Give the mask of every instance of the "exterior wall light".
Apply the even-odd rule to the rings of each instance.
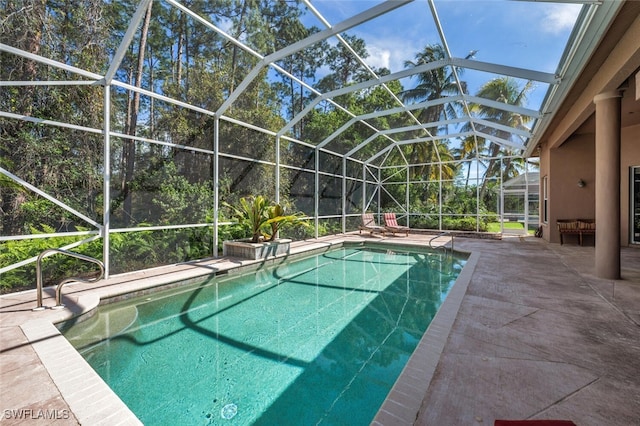
[[[586,186],[586,184],[584,180],[580,179],[579,179],[577,183],[578,187],[582,188]]]

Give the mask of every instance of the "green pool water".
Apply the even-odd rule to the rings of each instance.
[[[396,249],[343,248],[234,278],[215,276],[203,282],[101,307],[97,315],[68,329],[64,334],[96,371],[146,425],[252,424],[263,425],[366,425],[370,423],[447,294],[465,262],[465,258],[441,252],[406,252]]]

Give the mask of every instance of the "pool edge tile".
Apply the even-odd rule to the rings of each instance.
[[[81,425],[106,420],[106,416],[99,421],[100,414],[111,413],[106,415],[119,424],[143,424],[136,416],[88,364],[59,331],[55,325],[71,319],[85,317],[106,299],[116,298],[134,291],[154,289],[165,285],[156,283],[149,285],[143,284],[146,280],[162,276],[167,283],[171,283],[181,276],[188,279],[198,279],[202,276],[221,273],[238,272],[252,268],[260,267],[259,262],[252,264],[240,263],[227,259],[216,259],[202,262],[206,267],[215,264],[208,273],[196,268],[196,272],[185,272],[180,269],[193,267],[197,262],[163,266],[133,273],[126,273],[110,278],[104,287],[72,283],[63,296],[63,302],[72,302],[67,308],[59,311],[50,309],[39,312],[29,312],[35,303],[31,300],[32,290],[25,292],[23,305],[26,313],[16,317],[15,326],[21,328],[34,352],[62,398],[66,402],[74,417]],[[324,241],[317,241],[311,244],[304,240],[305,248],[292,250],[291,255],[267,260],[270,264],[316,252],[321,252],[349,244],[368,246],[371,242],[365,238],[359,237],[351,240],[345,237]],[[407,241],[377,241],[373,244],[379,243],[424,248],[424,243]],[[400,394],[416,389],[423,389],[424,380],[416,380],[415,384],[407,383],[407,388],[399,389]],[[82,387],[74,386],[78,377],[85,377],[86,372],[88,380]],[[45,288],[45,306],[50,307],[53,294],[48,294]],[[76,360],[82,364],[81,368],[68,367],[65,363],[74,364]],[[403,417],[386,412],[394,418],[394,424]],[[95,408],[93,403],[99,401],[101,406]],[[2,323],[5,328],[13,323]],[[384,413],[383,406],[377,413]],[[89,395],[83,390],[90,390]]]
[[[29,321],[21,326],[24,333],[42,363],[48,372],[51,378],[80,424],[94,424],[96,412],[88,413],[86,401],[81,392],[77,392],[79,388],[74,385],[73,377],[66,377],[70,370],[61,369],[59,363],[60,355],[73,359],[74,367],[71,371],[86,378],[83,387],[100,388],[100,412],[110,411],[122,413],[122,418],[129,424],[142,424],[134,414],[88,364],[50,321],[42,319]]]
[[[480,255],[478,252],[470,254],[465,265],[442,305],[441,305],[433,319],[376,415],[370,424],[395,425],[412,425],[419,413],[423,397],[430,384],[459,310]],[[402,398],[402,402],[393,399],[399,395],[407,392],[406,385],[419,393],[419,401]],[[421,377],[416,377],[416,373],[420,373]]]

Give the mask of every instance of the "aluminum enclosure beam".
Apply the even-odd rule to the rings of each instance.
[[[395,9],[414,0],[387,0],[387,1],[352,17],[338,24],[332,28],[318,32],[300,41],[267,56],[256,65],[245,78],[236,89],[219,108],[215,114],[222,115],[231,105],[248,87],[266,65],[280,60],[316,43],[336,35]]]

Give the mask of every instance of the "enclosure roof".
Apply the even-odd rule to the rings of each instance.
[[[527,172],[529,173],[524,173],[517,176],[504,182],[503,187],[504,190],[523,190],[526,188],[530,191],[535,191],[535,193],[539,193],[539,172]]]
[[[623,2],[594,0],[474,1],[421,0],[357,1],[300,1],[301,22],[310,30],[307,36],[274,51],[260,51],[260,44],[249,35],[236,38],[226,31],[231,25],[229,19],[190,10],[186,3],[175,0],[155,1],[199,24],[201,29],[223,38],[241,50],[246,60],[254,64],[213,110],[187,100],[175,100],[158,88],[148,87],[141,90],[143,94],[228,121],[243,124],[285,139],[297,141],[295,126],[316,110],[335,109],[346,117],[339,128],[321,140],[301,142],[363,162],[382,165],[391,158],[406,163],[412,161],[401,153],[404,145],[446,143],[450,148],[459,149],[470,140],[477,159],[491,150],[478,147],[496,144],[502,154],[519,155],[535,144],[618,12]],[[237,113],[234,107],[258,79],[282,82],[296,87],[306,100],[305,106],[291,114],[282,107],[283,127],[267,129]],[[66,69],[86,79],[131,90],[136,90],[119,76],[123,58],[139,33],[150,0],[141,0],[131,18],[128,31],[122,34],[119,47],[104,70],[87,70],[19,50],[12,46],[0,45],[0,50]],[[318,84],[330,71],[322,66],[312,75],[290,71],[292,61],[310,57],[321,42],[343,47],[350,55],[349,63],[357,66],[359,78],[349,80],[342,86],[322,89]],[[361,101],[356,108],[343,102],[345,94],[364,99],[377,88],[389,94],[395,104],[383,109],[370,109]],[[491,80],[507,78],[516,85],[516,93],[498,94],[482,90]],[[432,80],[425,96],[409,96],[411,90],[419,89],[425,78],[446,79],[447,87],[437,87]],[[370,135],[366,139],[342,143],[351,128],[362,128]],[[442,46],[442,55],[422,61],[418,55],[428,46]],[[366,52],[353,45],[354,39],[365,40]],[[400,83],[402,91],[392,89]]]

